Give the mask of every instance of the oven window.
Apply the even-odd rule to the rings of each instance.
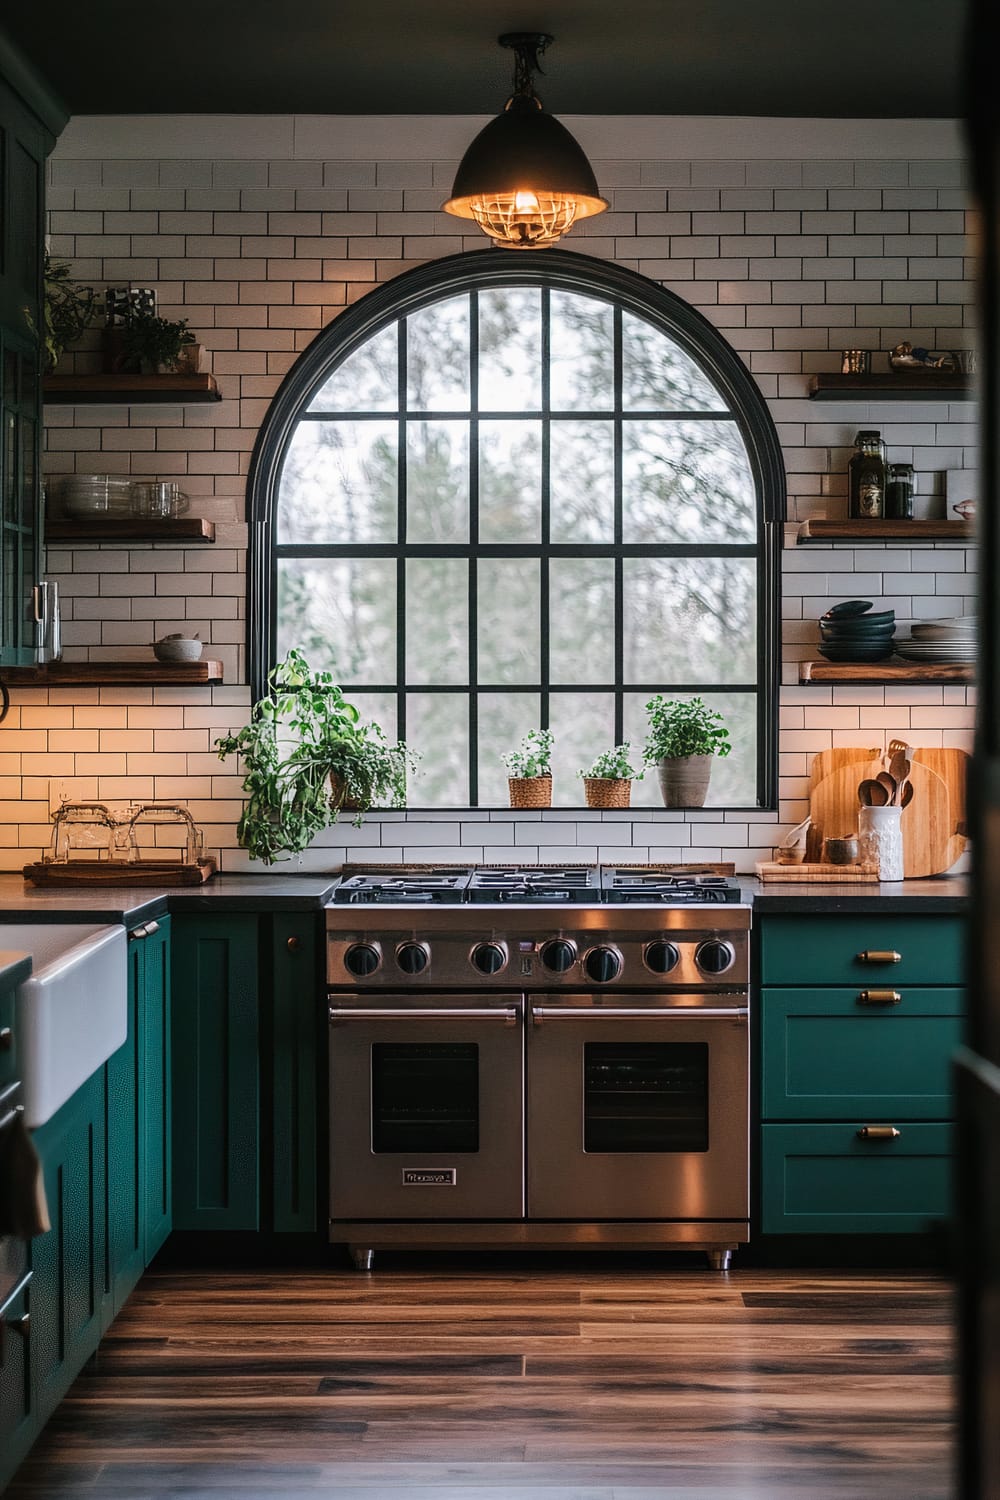
[[[626,1153],[704,1152],[708,1150],[708,1043],[585,1043],[584,1048],[584,1150],[593,1153]]]
[[[374,1153],[476,1153],[479,1149],[479,1049],[476,1043],[407,1044],[392,1043],[372,1045],[372,1149]]]

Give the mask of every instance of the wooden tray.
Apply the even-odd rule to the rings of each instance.
[[[78,887],[145,886],[172,887],[200,885],[211,879],[216,872],[217,864],[215,858],[207,857],[193,864],[181,864],[176,861],[161,860],[119,861],[100,861],[72,860],[58,863],[49,861],[30,863],[22,867],[25,881],[39,887]]]
[[[856,865],[837,866],[830,864],[803,863],[798,865],[773,862],[757,862],[756,867],[757,877],[764,883],[812,883],[863,884],[878,883],[878,872]]]

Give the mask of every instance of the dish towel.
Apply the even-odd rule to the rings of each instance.
[[[17,1106],[0,1123],[0,1235],[10,1235],[27,1239],[46,1232],[51,1228],[46,1199],[41,1162],[25,1123],[23,1107]]]

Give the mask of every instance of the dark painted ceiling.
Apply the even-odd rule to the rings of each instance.
[[[143,6],[124,0],[52,0],[44,4],[11,0],[3,25],[73,113],[194,112],[361,114],[494,114],[501,108],[510,78],[510,55],[495,45],[496,35],[507,30],[547,30],[555,35],[538,88],[549,110],[566,114],[664,114],[854,116],[951,116],[963,113],[958,89],[964,0],[658,0],[502,0],[488,7],[479,0],[180,0]]]

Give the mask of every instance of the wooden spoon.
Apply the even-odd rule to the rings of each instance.
[[[889,798],[887,790],[877,779],[864,779],[859,783],[858,794],[860,803],[865,806],[883,806],[888,804]]]
[[[908,779],[904,784],[901,792],[899,805],[902,809],[908,806],[913,797],[913,784]]]
[[[897,797],[898,785],[896,778],[888,772],[883,771],[877,774],[876,780],[886,791],[888,795],[887,801],[889,805],[894,805]]]

